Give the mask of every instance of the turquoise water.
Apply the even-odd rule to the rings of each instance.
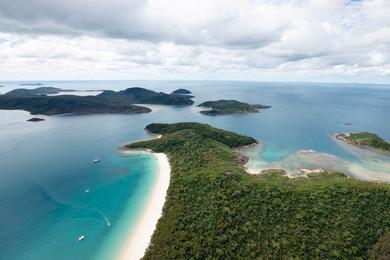
[[[270,109],[257,114],[210,117],[200,114],[195,106],[181,107],[152,106],[153,113],[138,115],[102,115],[55,117],[45,117],[47,121],[36,123],[25,122],[32,116],[20,111],[0,111],[0,259],[101,259],[111,256],[134,226],[156,176],[156,160],[152,155],[126,156],[117,152],[117,147],[125,143],[150,137],[143,130],[144,126],[152,122],[197,121],[256,137],[262,144],[247,153],[251,159],[249,166],[255,169],[278,166],[294,170],[301,168],[330,168],[341,169],[360,178],[390,180],[389,157],[378,154],[369,153],[340,144],[331,137],[337,132],[372,131],[390,140],[390,87],[376,85],[286,83],[159,81],[89,81],[85,82],[42,82],[49,86],[86,90],[111,89],[117,90],[133,86],[142,86],[158,91],[169,92],[177,88],[188,88],[194,92],[196,104],[206,100],[229,98],[255,103],[273,105]],[[14,82],[0,82],[6,88],[0,90],[4,92],[19,86]],[[91,164],[96,155],[102,160],[99,164]],[[76,239],[81,235],[85,235],[83,242]],[[344,126],[348,121],[352,126]]]
[[[0,203],[1,207],[0,245],[1,259],[65,259],[92,259],[104,253],[104,248],[109,246],[109,235],[132,225],[144,202],[156,174],[155,157],[146,154],[135,157],[128,157],[118,154],[116,149],[119,145],[128,141],[146,137],[141,127],[137,134],[124,130],[131,127],[131,118],[99,117],[76,117],[50,118],[43,124],[28,124],[25,120],[30,117],[24,113],[6,112],[12,115],[13,123],[4,126],[3,116],[1,124],[1,143],[0,147],[1,165]],[[102,161],[94,165],[92,161],[97,155]],[[84,241],[77,241],[80,235],[85,235]],[[124,124],[116,124],[117,120],[123,120]]]

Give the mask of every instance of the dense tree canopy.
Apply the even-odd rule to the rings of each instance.
[[[352,133],[345,137],[347,139],[356,145],[365,146],[372,148],[381,150],[388,151],[390,152],[390,144],[383,139],[381,138],[377,135],[373,133],[365,132],[362,132],[358,133]]]
[[[212,109],[208,110],[201,111],[202,114],[209,115],[217,115],[238,114],[242,114],[255,113],[259,112],[259,109],[266,109],[271,107],[271,106],[255,104],[254,105],[234,100],[219,100],[215,101],[207,101],[200,104],[199,107],[207,107]]]
[[[237,162],[238,154],[230,148],[253,143],[254,139],[195,123],[181,123],[179,124],[153,124],[146,127],[149,131],[164,135],[158,139],[130,144],[126,148],[149,148],[156,152],[163,152],[168,155],[171,167],[171,181],[163,211],[163,216],[159,221],[144,259],[367,259],[370,248],[390,229],[390,185],[359,181],[338,173],[324,173],[291,179],[276,172],[255,176],[247,174]]]

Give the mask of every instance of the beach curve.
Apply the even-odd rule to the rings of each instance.
[[[158,176],[153,188],[152,189],[145,207],[135,228],[128,239],[124,244],[123,248],[116,259],[137,260],[143,257],[149,245],[158,221],[162,215],[163,206],[165,202],[170,180],[170,170],[171,172],[169,161],[167,155],[163,153],[151,153],[156,157],[158,164]]]

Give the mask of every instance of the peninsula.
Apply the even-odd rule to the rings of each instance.
[[[41,114],[48,115],[69,114],[77,115],[88,114],[121,114],[146,113],[152,111],[148,108],[134,104],[150,104],[173,105],[191,105],[193,102],[191,97],[179,95],[172,95],[159,92],[159,93],[149,90],[141,88],[129,88],[125,90],[117,92],[107,90],[96,96],[87,96],[67,95],[49,96],[27,93],[23,94],[19,92],[16,93],[11,91],[4,95],[0,95],[0,109],[14,110],[19,109],[28,111],[32,114]]]
[[[343,141],[356,146],[363,148],[376,150],[382,152],[390,152],[390,143],[389,143],[377,135],[373,133],[365,132],[361,132],[357,133],[345,133],[347,134],[340,133],[335,135],[335,137],[339,140]]]
[[[259,109],[267,109],[271,107],[272,106],[260,105],[256,104],[252,105],[247,103],[241,102],[234,100],[219,100],[215,101],[209,101],[201,103],[198,107],[202,107],[211,108],[210,110],[205,110],[201,111],[202,114],[209,115],[219,115],[238,114],[242,114],[255,113],[259,112]]]
[[[307,178],[302,177],[291,179],[282,175],[278,172],[269,171],[265,174],[254,176],[247,173],[239,162],[241,157],[233,148],[256,143],[255,139],[197,123],[178,123],[176,124],[150,124],[145,128],[152,133],[162,135],[159,139],[128,144],[125,149],[149,149],[156,153],[165,153],[169,158],[171,169],[171,179],[162,216],[159,221],[144,259],[228,259],[232,257],[242,259],[365,259],[372,255],[385,254],[377,248],[389,247],[388,231],[390,230],[390,184],[359,181],[339,173],[328,173],[308,174]]]
[[[16,110],[18,109],[27,111],[34,115],[38,114],[49,115],[53,115],[70,114],[74,115],[97,114],[124,114],[143,113],[147,113],[151,111],[149,108],[129,104],[123,101],[118,101],[101,98],[93,96],[59,95],[61,96],[26,96],[0,95],[0,109],[12,110]]]

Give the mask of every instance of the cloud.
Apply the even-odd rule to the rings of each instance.
[[[169,0],[165,1],[155,0],[146,1],[138,0],[121,1],[117,0],[110,1],[94,0],[81,1],[75,0],[62,1],[40,0],[25,1],[21,0],[2,0],[0,4],[0,29],[9,32],[76,35],[80,34],[94,36],[135,40],[143,40],[155,42],[164,41],[171,41],[181,44],[195,44],[245,46],[260,46],[277,39],[286,27],[288,20],[283,18],[288,10],[284,7],[267,4],[257,4],[251,1],[221,0],[210,1],[202,0],[197,1],[185,0]]]
[[[127,75],[145,75],[159,77],[167,75],[199,75],[199,78],[216,76],[238,78],[264,79],[265,74],[270,79],[284,74],[287,78],[295,72],[304,78],[308,75],[316,79],[316,75],[342,78],[345,74],[357,77],[363,73],[367,76],[389,82],[390,78],[388,54],[390,50],[390,2],[386,0],[365,0],[361,1],[343,0],[131,0],[83,0],[58,0],[1,0],[0,6],[0,79],[13,76],[19,71],[28,72],[28,76],[43,72],[54,77],[63,77],[70,73],[79,73],[78,77],[89,74],[123,77]]]

